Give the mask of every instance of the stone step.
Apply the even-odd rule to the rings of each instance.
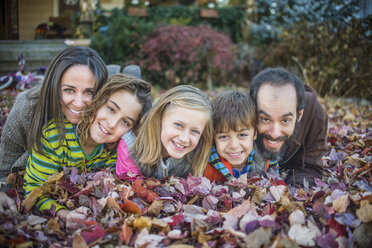
[[[64,40],[35,40],[21,41],[17,40],[5,41],[0,41],[0,76],[3,75],[16,72],[18,69],[18,57],[22,51],[23,56],[26,61],[26,64],[30,71],[37,67],[43,66],[47,67],[52,59],[56,55],[63,50],[68,47],[64,42]]]

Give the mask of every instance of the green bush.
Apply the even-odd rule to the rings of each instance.
[[[160,84],[164,87],[169,87],[178,84],[195,84],[202,88],[212,88],[212,83],[220,85],[227,81],[227,77],[232,68],[235,58],[232,52],[232,44],[230,38],[226,35],[215,30],[207,26],[201,26],[195,27],[185,26],[171,25],[169,26],[159,27],[147,40],[141,48],[138,55],[138,62],[147,78],[153,83]]]
[[[263,61],[262,67],[280,65],[289,68],[297,69],[307,83],[313,87],[320,95],[355,96],[371,99],[372,95],[371,75],[372,61],[370,57],[372,53],[372,15],[365,19],[354,19],[350,21],[348,25],[342,25],[336,21],[328,21],[318,25],[310,25],[306,22],[300,23],[282,34],[280,42],[272,44],[265,48],[257,49],[256,52],[258,60]]]
[[[148,34],[152,32],[156,24],[147,21],[144,19],[127,15],[128,14],[122,10],[116,9],[111,12],[111,16],[109,17],[100,16],[100,24],[108,23],[103,32],[98,30],[92,38],[91,47],[97,51],[107,64],[118,64],[122,66],[126,64],[129,61],[135,58],[137,53],[141,47],[142,39]]]

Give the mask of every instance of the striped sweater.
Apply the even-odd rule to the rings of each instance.
[[[49,175],[62,171],[64,167],[70,168],[75,166],[80,172],[86,169],[97,169],[116,165],[117,151],[106,152],[102,144],[96,147],[92,153],[88,155],[85,154],[78,140],[75,130],[75,126],[66,120],[65,123],[65,138],[60,145],[58,134],[54,121],[52,119],[44,129],[43,127],[42,148],[45,154],[38,153],[35,149],[33,149],[27,161],[24,187],[26,196],[34,189],[41,186],[46,180]],[[53,203],[55,206],[57,211],[64,207],[60,205],[55,201],[45,196],[42,196],[37,203],[37,205],[41,211],[50,209]]]
[[[231,164],[227,160],[222,157],[220,157],[216,149],[213,145],[210,155],[206,169],[204,172],[204,177],[207,177],[210,181],[215,182],[224,182],[232,178],[232,177],[239,178],[240,175],[251,172],[256,172],[262,174],[257,170],[259,166],[257,165],[258,161],[259,154],[255,152],[255,149],[252,150],[248,157],[244,167],[242,171],[232,168]],[[279,163],[276,161],[265,160],[264,163],[265,168],[263,168],[263,172],[270,170],[268,169],[272,169],[279,174]]]

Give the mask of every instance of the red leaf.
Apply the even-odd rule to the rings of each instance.
[[[127,245],[129,244],[131,236],[132,236],[133,232],[132,228],[128,226],[127,222],[124,222],[123,226],[122,224],[122,229],[120,233],[120,238],[124,244],[125,243]]]
[[[139,197],[146,198],[148,195],[148,189],[142,186],[138,186],[140,187],[135,188],[135,192]]]
[[[89,244],[99,239],[104,237],[105,236],[105,232],[99,225],[95,225],[94,229],[91,231],[85,231],[81,233],[81,235],[86,242],[88,244]]]
[[[181,214],[177,214],[173,216],[172,217],[173,222],[169,223],[169,224],[172,228],[183,222],[184,222],[184,216]]]
[[[335,222],[334,218],[330,218],[328,222],[329,226],[337,232],[338,236],[343,236],[343,238],[346,234],[346,226],[342,225],[339,224]]]

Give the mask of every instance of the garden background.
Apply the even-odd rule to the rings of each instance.
[[[140,247],[164,246],[187,247],[182,245],[205,247],[287,247],[306,246],[329,247],[366,247],[371,245],[372,216],[371,155],[372,138],[371,114],[372,86],[371,82],[372,54],[372,15],[363,9],[362,1],[290,0],[257,0],[253,1],[200,1],[198,6],[192,1],[182,1],[185,5],[150,7],[143,1],[132,1],[129,6],[142,9],[135,13],[126,8],[108,11],[96,6],[90,46],[98,52],[107,64],[116,64],[123,67],[128,64],[140,64],[143,78],[153,84],[156,97],[166,89],[181,84],[192,84],[206,91],[212,99],[220,91],[232,88],[248,89],[251,78],[266,66],[283,66],[295,73],[316,90],[329,115],[328,152],[324,160],[325,170],[323,182],[318,181],[316,187],[293,188],[282,184],[281,179],[271,175],[264,179],[254,176],[240,179],[224,185],[211,185],[202,178],[172,179],[161,181],[147,180],[132,182],[118,178],[108,171],[90,174],[88,179],[93,183],[88,188],[79,183],[74,172],[59,175],[49,181],[46,191],[73,207],[89,206],[95,219],[79,232],[70,234],[51,213],[42,213],[22,203],[21,174],[11,174],[9,179],[15,188],[7,193],[15,200],[17,211],[5,214],[0,222],[0,241],[8,246],[21,245],[28,247],[43,245],[57,247],[63,246],[126,245]],[[23,65],[16,76],[12,71],[8,77],[14,78],[14,83],[8,88],[1,91],[1,128],[4,123],[17,93],[33,84],[35,67],[27,71]],[[76,23],[75,32],[78,36],[78,13],[71,18]],[[212,10],[207,17],[201,15],[202,10]],[[34,76],[43,72],[42,68]]]

